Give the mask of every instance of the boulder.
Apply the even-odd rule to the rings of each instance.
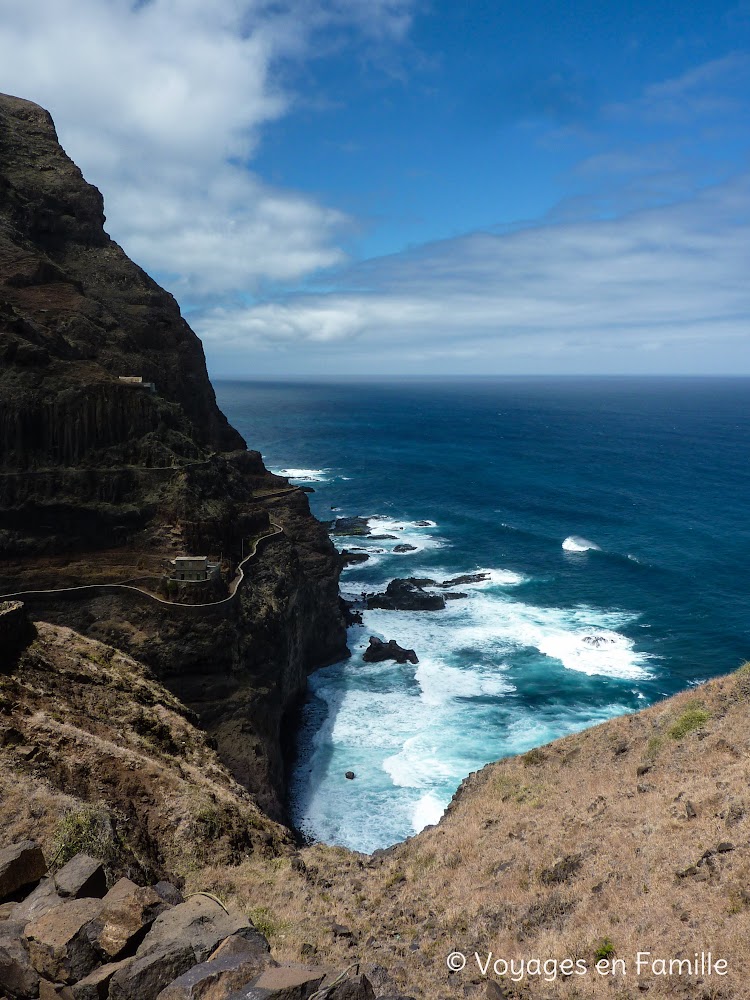
[[[408,662],[415,664],[419,662],[417,655],[413,649],[406,649],[402,647],[393,639],[385,642],[372,635],[369,639],[369,644],[363,655],[363,662],[380,662],[391,659],[401,664]]]
[[[16,904],[11,918],[26,925],[64,901],[57,891],[54,878],[44,878],[34,890],[22,901]]]
[[[173,905],[177,905],[184,902],[184,898],[179,889],[169,882],[163,881],[159,881],[153,887],[154,891],[165,901]]]
[[[39,990],[39,1000],[76,1000],[70,986],[63,984],[56,984],[45,980],[41,980]]]
[[[133,953],[144,938],[148,930],[159,915],[172,907],[151,887],[123,886],[118,885],[103,898],[101,912],[88,928],[88,939],[95,949],[109,962]]]
[[[369,980],[365,975],[359,975],[353,977],[347,978],[331,988],[327,993],[326,1000],[374,1000],[375,996],[375,992],[372,985]]]
[[[186,942],[193,948],[196,962],[203,962],[221,942],[232,935],[253,928],[248,919],[237,910],[227,910],[219,903],[206,895],[195,895],[185,902],[167,910],[157,918],[137,952],[139,958],[158,952],[165,946],[175,941]]]
[[[104,867],[100,861],[86,854],[82,853],[76,855],[54,875],[54,883],[58,894],[63,897],[80,898],[101,898],[107,893],[106,878]]]
[[[398,610],[417,611],[440,610],[445,608],[445,600],[442,594],[429,593],[423,589],[422,582],[415,579],[402,579],[396,578],[389,583],[384,593],[371,595],[367,599],[367,609],[379,608],[389,610]]]
[[[125,876],[116,882],[108,892],[105,897],[108,903],[112,903],[120,899],[124,899],[140,887]]]
[[[128,960],[115,972],[110,981],[108,996],[109,1000],[154,1000],[167,985],[196,964],[195,954],[191,943],[174,940],[163,945],[162,949],[141,957],[136,957]]]
[[[326,974],[325,969],[290,964],[268,969],[240,991],[229,995],[225,1000],[305,1000],[317,991]]]
[[[55,983],[72,983],[88,975],[98,963],[98,957],[88,938],[88,924],[97,917],[102,907],[102,899],[83,898],[63,901],[29,923],[24,932],[28,941],[31,963],[40,974]]]
[[[107,1000],[111,981],[117,972],[126,968],[133,961],[132,957],[121,961],[100,966],[83,979],[72,986],[73,1000]]]
[[[41,849],[35,842],[27,840],[0,850],[0,902],[4,902],[21,890],[33,885],[39,881],[48,870]]]
[[[137,951],[134,960],[114,975],[110,985],[109,1000],[153,1000],[170,984],[198,963],[204,962],[215,950],[220,943],[233,935],[255,931],[249,921],[238,911],[227,912],[219,903],[204,895],[196,895],[184,902],[166,910],[158,916]]]
[[[23,924],[13,921],[5,921],[0,926],[0,993],[7,993],[16,998],[30,998],[38,996],[40,976],[32,966],[27,946],[23,938]]]
[[[417,551],[417,547],[413,545],[406,543],[400,543],[393,548],[393,553],[405,553],[410,552]]]
[[[205,962],[195,966],[166,987],[158,996],[158,1000],[222,1000],[249,983],[268,967],[278,964],[271,958],[268,942],[258,931],[251,930],[243,934],[233,935],[225,940]]]
[[[491,579],[491,573],[477,573],[460,575],[454,578],[442,581],[437,585],[443,588],[449,588],[455,586],[473,583],[484,582]]]

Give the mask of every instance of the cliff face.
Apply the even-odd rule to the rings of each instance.
[[[243,440],[220,413],[207,375],[201,343],[181,316],[176,301],[141,270],[104,231],[103,198],[98,190],[84,181],[80,171],[61,149],[50,114],[31,103],[0,95],[0,281],[3,291],[0,312],[0,358],[2,362],[2,454],[5,465],[81,461],[97,449],[123,441],[124,427],[140,437],[157,428],[161,419],[201,448],[223,451],[245,447]],[[135,376],[156,383],[159,396],[153,397],[134,387],[116,385],[119,376]],[[90,434],[91,421],[111,432],[106,440]],[[67,434],[67,444],[60,440],[59,423]]]
[[[26,602],[35,618],[75,627],[140,657],[194,710],[218,742],[223,759],[272,814],[282,815],[283,774],[280,732],[284,712],[303,691],[310,668],[346,655],[345,629],[338,602],[339,559],[323,527],[311,516],[305,496],[266,470],[258,452],[251,452],[217,407],[200,342],[181,316],[175,300],[129,259],[104,231],[103,198],[61,149],[49,113],[27,101],[0,95],[0,594],[122,582],[145,575],[158,580],[175,554],[205,554],[222,560],[228,580],[234,575],[243,550],[263,533],[275,533],[258,554],[237,597],[217,609],[181,609],[133,591],[37,595]],[[121,381],[135,375],[156,388]]]

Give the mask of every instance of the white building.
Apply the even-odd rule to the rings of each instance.
[[[118,380],[123,383],[143,388],[151,392],[156,392],[156,385],[152,382],[144,381],[143,376],[119,376]]]
[[[207,556],[180,556],[170,561],[170,567],[172,571],[170,578],[179,582],[205,582],[219,574],[219,564],[210,562]]]

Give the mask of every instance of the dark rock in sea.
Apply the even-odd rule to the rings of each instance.
[[[337,535],[356,536],[366,536],[370,534],[370,527],[368,518],[357,516],[352,517],[336,518],[330,533]]]
[[[412,579],[402,579],[396,578],[389,583],[384,593],[372,595],[367,598],[367,609],[377,608],[391,610],[424,611],[445,609],[445,599],[443,595],[429,593],[423,589],[422,584],[431,581],[419,581]]]
[[[419,520],[414,522],[415,526],[422,527],[429,527],[433,526],[431,521],[423,520]]]
[[[613,644],[615,641],[613,638],[599,635],[588,635],[583,637],[582,642],[595,648],[600,648],[604,646]]]
[[[490,579],[490,573],[476,573],[474,574],[465,574],[441,582],[437,585],[443,588],[448,588],[454,586],[480,582],[484,582]]]
[[[443,595],[446,601],[449,600],[455,600],[464,599],[468,598],[468,594],[461,592],[450,591]]]
[[[404,553],[408,552],[417,551],[417,547],[413,545],[405,543],[402,543],[394,547],[393,551],[396,553]]]
[[[346,566],[353,564],[359,564],[368,561],[369,557],[367,553],[351,551],[345,548],[341,552],[342,565]]]
[[[370,538],[373,540],[396,540],[397,536],[390,534],[370,534]]]
[[[355,774],[353,771],[349,770],[350,771],[345,772],[345,778],[349,780],[354,780],[355,778]]]
[[[345,621],[347,627],[357,624],[359,625],[363,624],[361,611],[353,610],[354,606],[352,603],[340,597],[340,604]]]
[[[381,662],[392,659],[401,664],[408,662],[415,664],[419,662],[418,658],[414,650],[401,647],[394,639],[384,642],[377,637],[371,636],[369,640],[369,644],[363,655],[363,661],[368,662]]]

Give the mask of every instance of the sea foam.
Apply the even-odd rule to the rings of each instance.
[[[561,545],[564,550],[569,552],[580,553],[592,550],[597,551],[602,551],[599,545],[581,536],[576,535],[572,535],[565,538]]]

